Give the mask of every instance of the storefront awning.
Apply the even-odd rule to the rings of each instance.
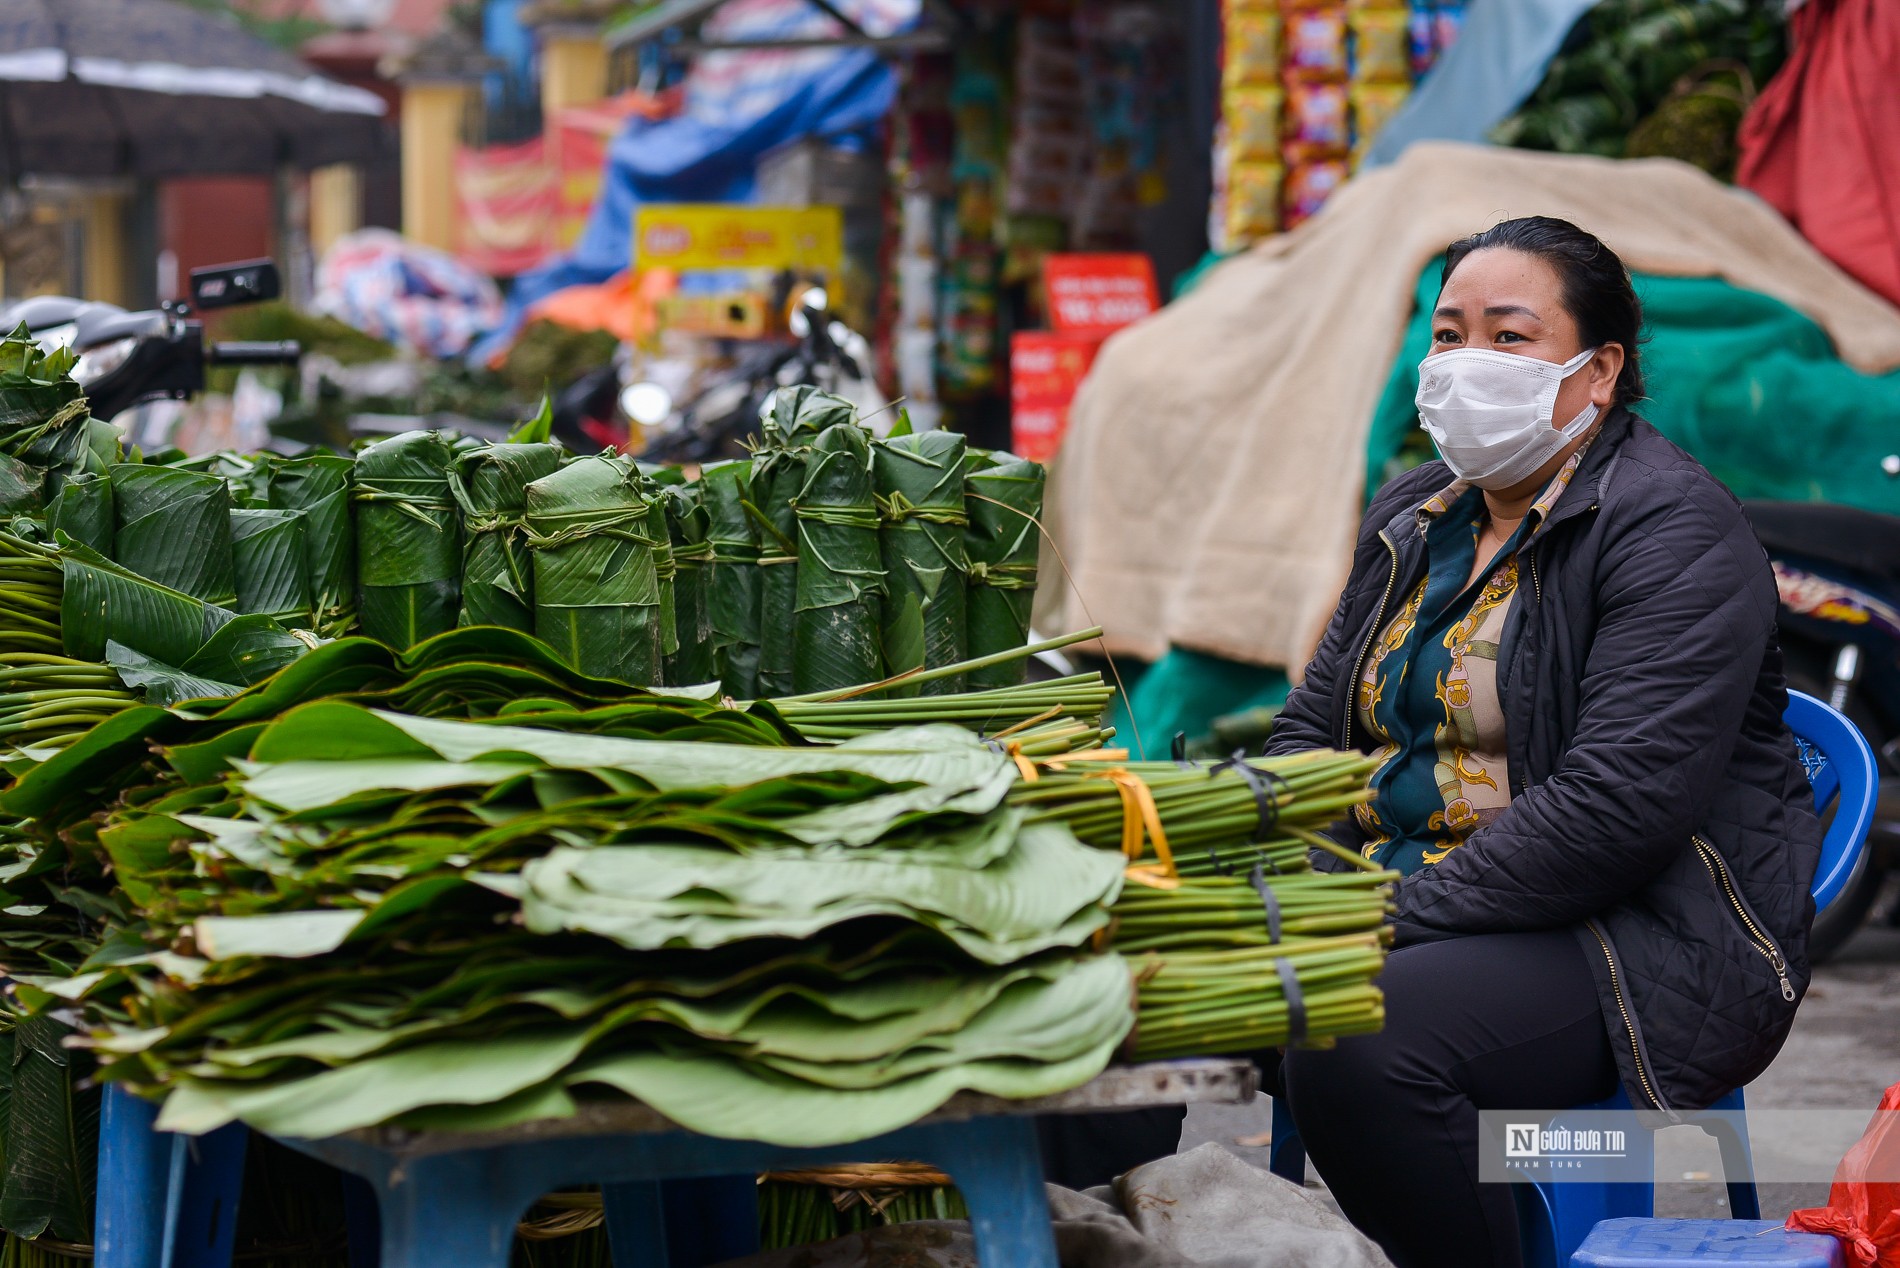
[[[803,0],[813,9],[834,21],[842,29],[833,34],[731,39],[702,38],[698,28],[728,0],[667,0],[649,11],[609,31],[604,38],[609,47],[617,48],[640,44],[676,31],[682,34],[675,47],[686,53],[720,50],[799,49],[860,47],[891,53],[933,51],[950,47],[953,32],[964,22],[949,0],[922,0],[927,20],[916,29],[892,34],[873,34],[833,0]]]

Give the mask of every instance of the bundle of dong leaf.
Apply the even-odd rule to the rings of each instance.
[[[1133,1022],[1122,959],[1088,952],[1122,883],[1122,860],[1002,804],[1020,772],[1010,760],[959,728],[913,728],[823,749],[641,740],[576,733],[543,716],[530,726],[444,721],[319,700],[262,727],[229,730],[215,750],[235,763],[220,774],[202,745],[164,749],[167,777],[125,793],[96,835],[136,916],[77,978],[22,988],[84,1002],[101,1075],[165,1097],[164,1125],[197,1133],[238,1117],[273,1132],[323,1135],[378,1123],[477,1128],[573,1113],[575,1096],[632,1095],[700,1132],[810,1145],[868,1137],[916,1119],[962,1088],[1020,1097],[1074,1087],[1106,1065]],[[40,796],[71,797],[42,776]]]

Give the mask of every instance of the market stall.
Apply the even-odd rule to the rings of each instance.
[[[1097,674],[1031,680],[1029,654],[1100,634],[1028,642],[1042,469],[942,432],[874,439],[850,402],[802,387],[772,398],[755,457],[693,473],[562,451],[539,419],[499,444],[415,431],[345,454],[137,454],[87,414],[65,355],[5,341],[0,386],[15,407],[0,435],[9,512],[0,534],[0,688],[7,783],[0,795],[10,1126],[0,1217],[19,1246],[90,1244],[93,1190],[122,1231],[152,1187],[124,1179],[151,1121],[109,1114],[97,1164],[90,1133],[100,1094],[157,1101],[156,1131],[324,1142],[382,1130],[452,1151],[474,1133],[593,1131],[621,1105],[713,1141],[850,1153],[973,1093],[1007,1102],[1069,1094],[1122,1062],[1178,1061],[1376,1029],[1388,874],[1311,870],[1319,829],[1365,795],[1366,760],[1328,753],[1212,764],[1132,761],[1101,722],[1112,693]],[[384,1222],[390,1263],[472,1235],[472,1216],[384,1188],[407,1214]],[[1033,1145],[1015,1142],[1018,1182],[962,1196],[1040,1218]],[[790,1162],[709,1142],[695,1163],[653,1162],[645,1178]],[[521,1212],[486,1210],[485,1238]]]

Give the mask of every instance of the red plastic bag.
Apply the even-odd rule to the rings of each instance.
[[[1900,1083],[1887,1089],[1867,1130],[1838,1165],[1826,1207],[1792,1211],[1785,1222],[1786,1229],[1834,1235],[1841,1243],[1851,1268],[1900,1268]]]
[[[1789,58],[1754,103],[1740,127],[1737,183],[1761,196],[1836,265],[1888,300],[1900,305],[1900,92],[1893,87],[1900,74],[1900,5],[1887,0],[1809,0],[1791,16],[1793,47]]]

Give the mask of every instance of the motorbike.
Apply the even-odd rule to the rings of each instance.
[[[206,342],[202,323],[192,319],[194,312],[265,302],[281,296],[281,277],[274,261],[254,260],[193,270],[190,276],[190,301],[166,301],[157,310],[129,311],[116,305],[64,296],[36,296],[0,307],[0,326],[9,332],[24,326],[43,349],[68,348],[79,356],[71,373],[86,391],[93,417],[111,421],[148,402],[165,399],[184,400],[204,390],[208,368],[296,365],[302,352],[296,341]]]
[[[793,343],[766,343],[742,353],[732,366],[684,403],[676,405],[671,390],[648,378],[628,385],[618,396],[620,410],[643,429],[649,440],[638,458],[647,462],[700,463],[744,455],[744,442],[758,429],[760,408],[777,388],[807,384],[855,401],[874,432],[887,432],[895,419],[883,406],[870,371],[870,349],[866,339],[830,316],[828,294],[815,286],[799,295],[787,321]],[[560,427],[561,411],[557,401],[555,426]]]
[[[1750,501],[1744,507],[1771,560],[1779,594],[1778,624],[1789,686],[1813,694],[1847,716],[1860,730],[1878,756],[1881,780],[1879,806],[1867,845],[1842,894],[1815,921],[1809,941],[1810,959],[1819,964],[1835,954],[1867,919],[1890,873],[1900,868],[1900,518],[1832,504]],[[1892,455],[1882,463],[1889,476],[1900,476],[1900,455]],[[1891,916],[1900,924],[1900,907]]]

